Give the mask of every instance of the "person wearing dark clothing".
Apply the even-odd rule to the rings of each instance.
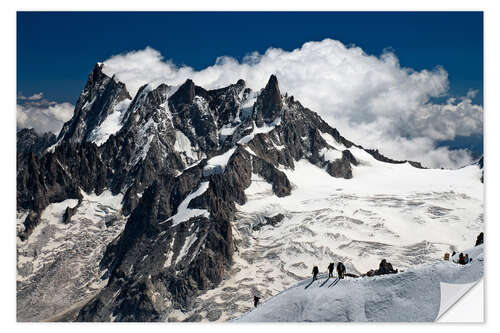
[[[465,264],[469,263],[469,258],[468,254],[466,254],[464,260]]]
[[[465,263],[465,258],[463,254],[464,253],[460,253],[459,255],[459,259],[458,263],[464,265]]]
[[[391,273],[398,273],[398,270],[393,269],[393,267],[391,263],[387,263],[387,268],[389,272],[389,273],[393,274]]]
[[[312,273],[313,275],[313,280],[314,282],[317,278],[317,276],[319,272],[319,270],[317,266],[314,266],[313,269]]]
[[[339,262],[337,265],[337,271],[339,279],[343,279],[344,277],[344,275],[346,271],[346,269],[343,263]]]
[[[452,255],[452,257],[456,255],[456,251],[453,251],[451,257]]]
[[[394,270],[392,264],[387,262],[386,259],[384,259],[380,262],[379,267],[380,268],[376,271],[376,275],[393,274],[398,272],[398,270]]]
[[[254,296],[254,307],[258,307],[257,306],[259,302],[260,298],[256,296]]]
[[[482,231],[477,237],[475,245],[476,246],[483,244],[484,240],[484,234]]]
[[[372,277],[376,275],[376,271],[372,269],[373,270],[368,271],[365,275],[365,276]]]
[[[330,263],[328,267],[329,277],[329,278],[333,277],[334,263]]]

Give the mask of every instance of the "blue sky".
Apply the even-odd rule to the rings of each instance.
[[[386,48],[391,48],[399,58],[401,65],[418,70],[426,68],[431,69],[438,65],[442,66],[448,71],[451,95],[465,95],[470,88],[480,91],[473,101],[482,105],[483,79],[483,16],[481,12],[352,12],[262,13],[256,12],[188,13],[78,12],[17,12],[17,90],[27,96],[42,91],[48,99],[60,102],[75,102],[90,70],[95,62],[104,60],[115,54],[151,46],[179,65],[185,64],[198,70],[213,64],[218,56],[227,55],[240,59],[250,52],[255,51],[262,53],[271,46],[291,51],[308,41],[318,41],[328,38],[336,39],[347,45],[355,44],[369,54],[378,55]]]

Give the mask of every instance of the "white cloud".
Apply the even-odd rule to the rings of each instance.
[[[252,89],[259,89],[265,86],[270,74],[277,74],[281,91],[294,95],[304,105],[317,112],[349,139],[368,148],[377,148],[383,153],[393,158],[418,160],[429,166],[438,167],[443,165],[447,167],[456,166],[469,162],[472,158],[464,151],[450,151],[445,148],[435,148],[436,140],[453,139],[457,135],[468,135],[482,132],[483,118],[483,106],[473,105],[471,100],[476,92],[471,90],[466,96],[448,100],[442,103],[434,103],[431,98],[446,96],[449,84],[447,71],[442,67],[418,71],[401,67],[395,54],[388,51],[379,56],[368,55],[359,47],[348,47],[338,41],[327,39],[320,42],[309,42],[290,52],[270,47],[264,54],[251,53],[240,62],[230,57],[219,57],[214,65],[198,71],[186,66],[179,67],[167,60],[157,51],[148,47],[144,49],[114,56],[105,61],[104,71],[109,75],[116,74],[119,80],[125,82],[131,94],[135,94],[139,87],[146,83],[178,85],[190,78],[198,85],[209,89],[222,87],[243,78]]]
[[[32,96],[28,97],[22,96],[24,95],[19,95],[17,98],[21,100],[32,100],[30,101],[37,100],[41,100],[43,97],[43,93],[41,92],[39,93],[33,94]]]
[[[72,117],[74,109],[74,105],[67,103],[61,103],[49,102],[45,100],[34,102],[30,102],[23,104],[17,104],[17,128],[33,128],[38,133],[51,132],[57,135],[65,122],[69,120]],[[42,96],[40,92],[40,98]]]

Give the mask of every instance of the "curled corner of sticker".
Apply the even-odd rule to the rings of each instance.
[[[479,280],[471,283],[457,284],[452,284],[448,283],[440,282],[440,307],[439,312],[436,318],[436,321],[451,308],[455,304],[475,285],[479,282]]]

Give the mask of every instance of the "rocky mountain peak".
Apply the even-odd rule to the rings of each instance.
[[[254,110],[254,119],[258,127],[262,126],[262,122],[272,122],[275,118],[279,116],[282,108],[283,104],[277,78],[273,73],[270,77],[265,87],[261,92],[257,99],[256,104]]]
[[[105,74],[103,73],[102,69],[104,65],[103,63],[96,63],[91,71],[88,76],[88,80],[84,90],[88,90],[104,81],[110,78]]]
[[[481,158],[475,163],[481,168],[479,169],[483,169],[484,165],[484,156],[481,156]]]
[[[277,77],[273,74],[271,74],[267,84],[266,83],[266,88],[265,86],[264,90],[275,90],[279,93],[280,92],[279,89]]]
[[[176,92],[170,99],[174,104],[175,105],[185,104],[189,104],[193,102],[195,95],[195,86],[194,82],[190,79],[187,79],[184,84],[182,84]]]
[[[79,98],[75,107],[74,115],[69,121],[65,123],[58,137],[57,142],[59,144],[63,141],[73,144],[85,141],[93,141],[95,135],[91,135],[93,130],[98,130],[99,125],[103,123],[109,115],[116,111],[123,106],[121,102],[132,99],[126,88],[125,84],[107,76],[102,70],[104,65],[101,63],[97,63],[89,75],[86,85]]]

